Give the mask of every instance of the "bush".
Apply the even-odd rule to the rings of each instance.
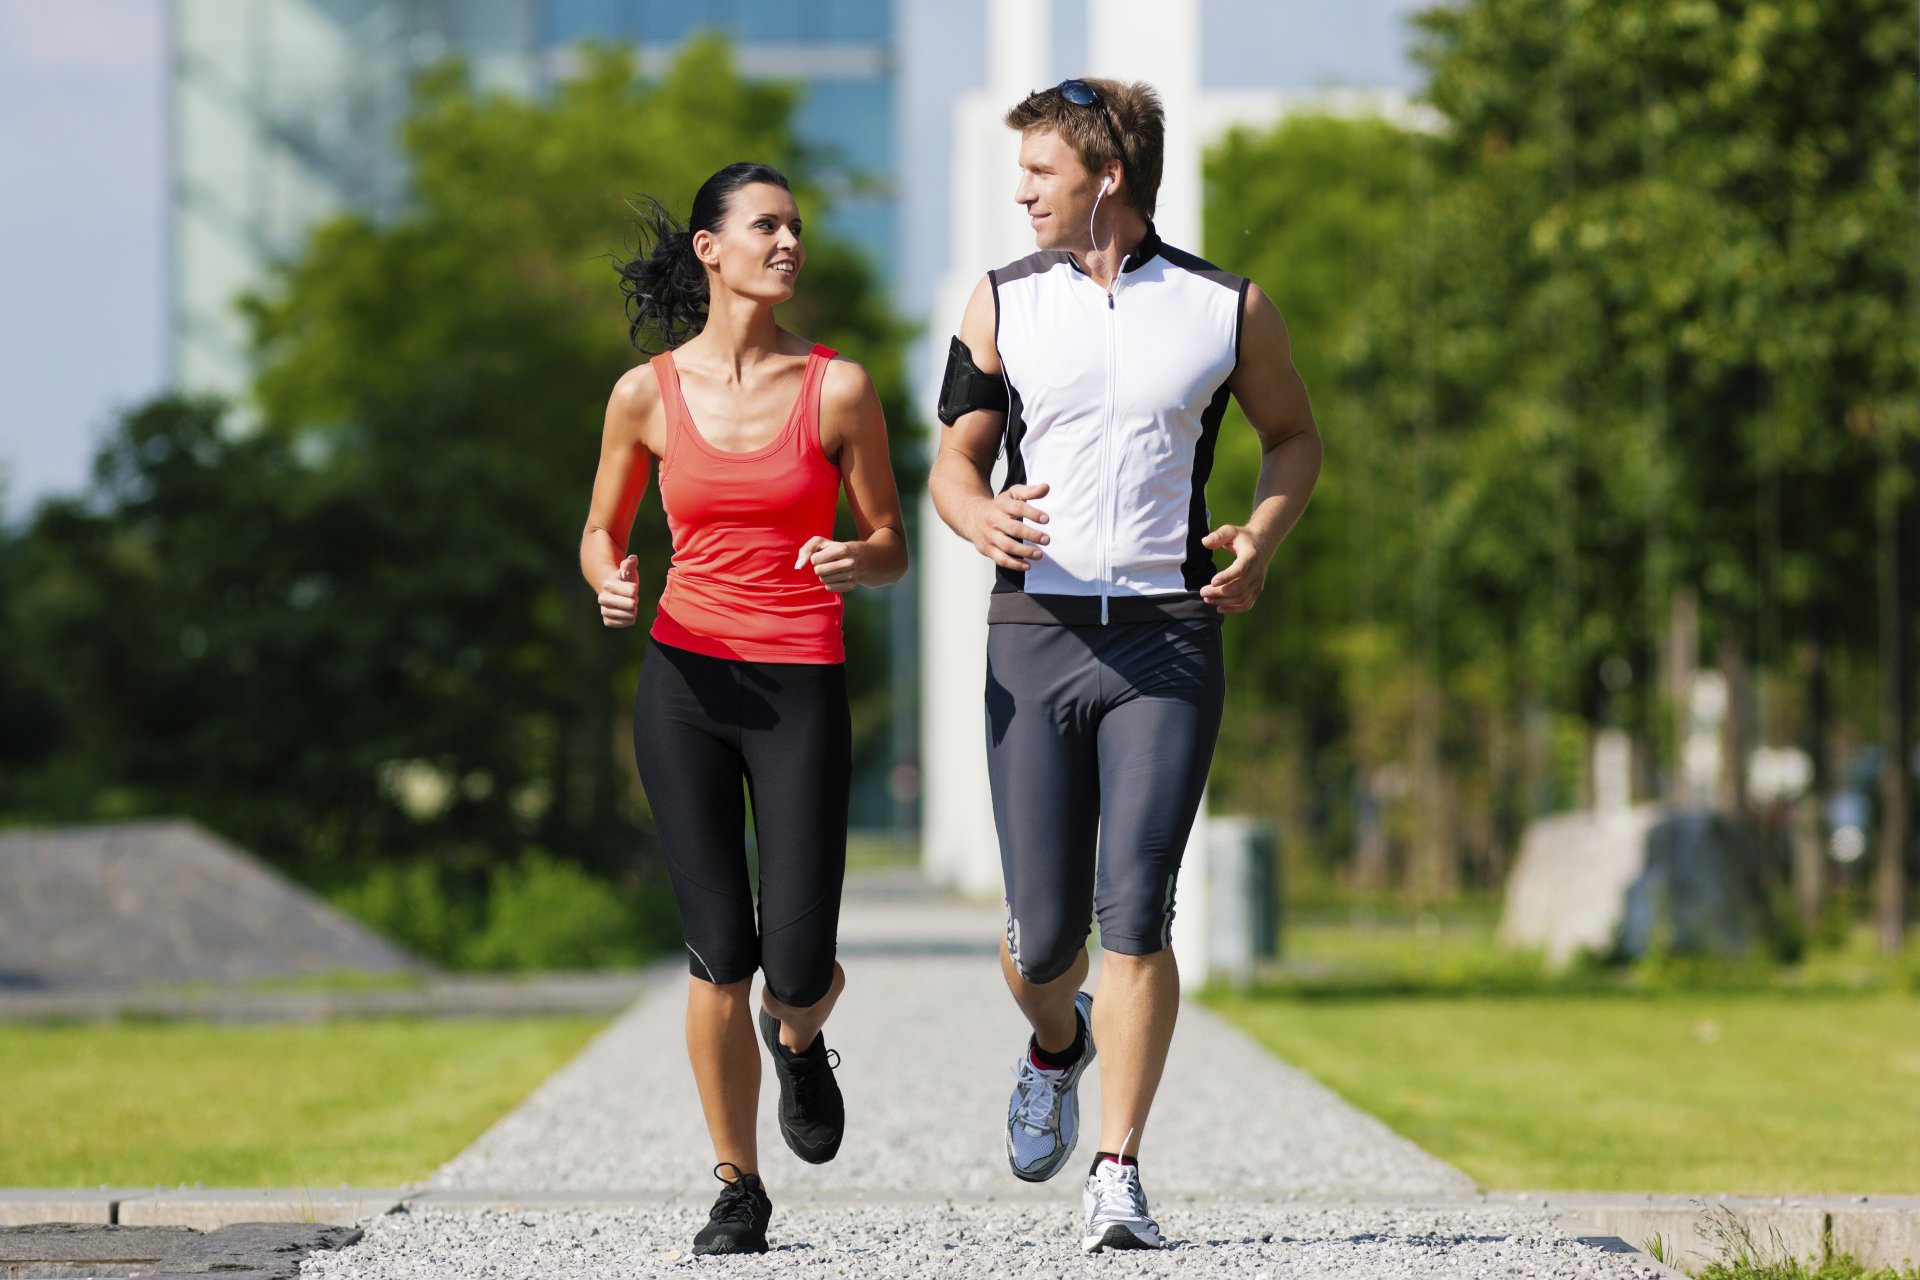
[[[453,964],[476,930],[479,914],[477,904],[457,900],[450,894],[437,867],[426,861],[375,866],[362,882],[333,891],[333,904],[380,934],[436,964]]]
[[[483,889],[463,887],[460,878],[425,860],[374,868],[361,883],[335,891],[331,898],[340,909],[427,960],[447,968],[493,971],[565,970],[631,966],[671,944],[677,933],[665,890],[640,879],[621,887],[596,877],[574,863],[533,848],[514,863],[489,868]]]
[[[578,866],[532,848],[517,865],[497,867],[490,872],[485,928],[469,939],[460,956],[468,967],[493,970],[549,970],[632,966],[642,959],[643,932],[635,904],[611,885],[588,874]]]

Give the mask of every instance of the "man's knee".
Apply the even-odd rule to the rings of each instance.
[[[1043,985],[1065,976],[1084,952],[1090,925],[1082,923],[1076,927],[1062,918],[1047,920],[1022,919],[1015,915],[1010,922],[1007,936],[1008,952],[1015,968],[1024,980],[1035,985]]]

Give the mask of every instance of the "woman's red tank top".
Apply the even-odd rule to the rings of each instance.
[[[820,387],[835,351],[817,344],[808,356],[800,392],[780,434],[763,448],[738,452],[719,449],[703,438],[688,412],[671,352],[651,359],[661,393],[667,431],[658,480],[673,545],[672,560],[651,635],[661,643],[710,656],[754,662],[825,664],[844,662],[843,597],[826,589],[810,566],[794,569],[799,549],[811,536],[833,537],[841,475],[819,444]]]

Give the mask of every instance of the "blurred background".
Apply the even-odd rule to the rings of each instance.
[[[186,816],[437,966],[493,970],[634,964],[678,936],[627,735],[642,634],[605,632],[574,564],[607,391],[633,362],[611,260],[630,247],[625,201],[647,192],[682,214],[707,173],[747,156],[786,168],[810,223],[807,274],[783,322],[864,361],[885,398],[917,559],[906,584],[853,598],[856,863],[926,863],[938,879],[992,893],[986,795],[930,762],[977,739],[978,680],[941,662],[941,606],[985,588],[938,567],[945,530],[919,509],[940,353],[959,315],[950,290],[1000,261],[971,248],[1021,236],[1001,110],[1026,89],[1111,70],[1108,0],[0,0],[0,362],[0,826],[25,829]],[[1163,16],[1185,62],[1172,121],[1190,153],[1191,224],[1167,235],[1263,285],[1284,311],[1327,447],[1324,480],[1253,614],[1227,623],[1230,699],[1211,786],[1216,905],[1254,899],[1235,957],[1278,982],[1507,974],[1513,964],[1664,964],[1694,954],[1765,966],[1912,964],[1920,418],[1920,21],[1908,0],[1847,3],[1503,0],[1182,0]],[[1216,518],[1244,515],[1258,466],[1254,436],[1233,419],[1208,492]],[[634,537],[651,596],[666,566],[665,524],[650,501]],[[926,714],[949,686],[973,720]]]

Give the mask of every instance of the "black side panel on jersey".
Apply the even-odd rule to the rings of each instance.
[[[1231,395],[1223,381],[1202,415],[1202,434],[1196,442],[1192,468],[1187,554],[1183,564],[1183,581],[1188,590],[1197,591],[1212,581],[1216,569],[1210,549],[1202,542],[1209,530],[1209,515],[1205,492],[1212,465],[1220,427]]]
[[[1210,582],[1216,571],[1210,550],[1204,546],[1203,539],[1209,531],[1210,520],[1205,491],[1210,474],[1219,433],[1230,397],[1227,383],[1233,378],[1230,372],[1202,413],[1202,435],[1196,443],[1192,471],[1187,555],[1183,564],[1183,580],[1188,589],[1196,591]],[[1202,272],[1224,284],[1231,283],[1239,295],[1240,305],[1236,311],[1234,327],[1235,369],[1238,365],[1246,292],[1251,280],[1221,272],[1200,260],[1192,259],[1206,270]]]
[[[1006,477],[1001,492],[1014,485],[1027,483],[1023,448],[1025,426],[1022,401],[1017,388],[1010,388],[1010,400],[1005,433],[1003,439],[1007,462]],[[1024,573],[996,565],[994,594],[1026,591]]]

